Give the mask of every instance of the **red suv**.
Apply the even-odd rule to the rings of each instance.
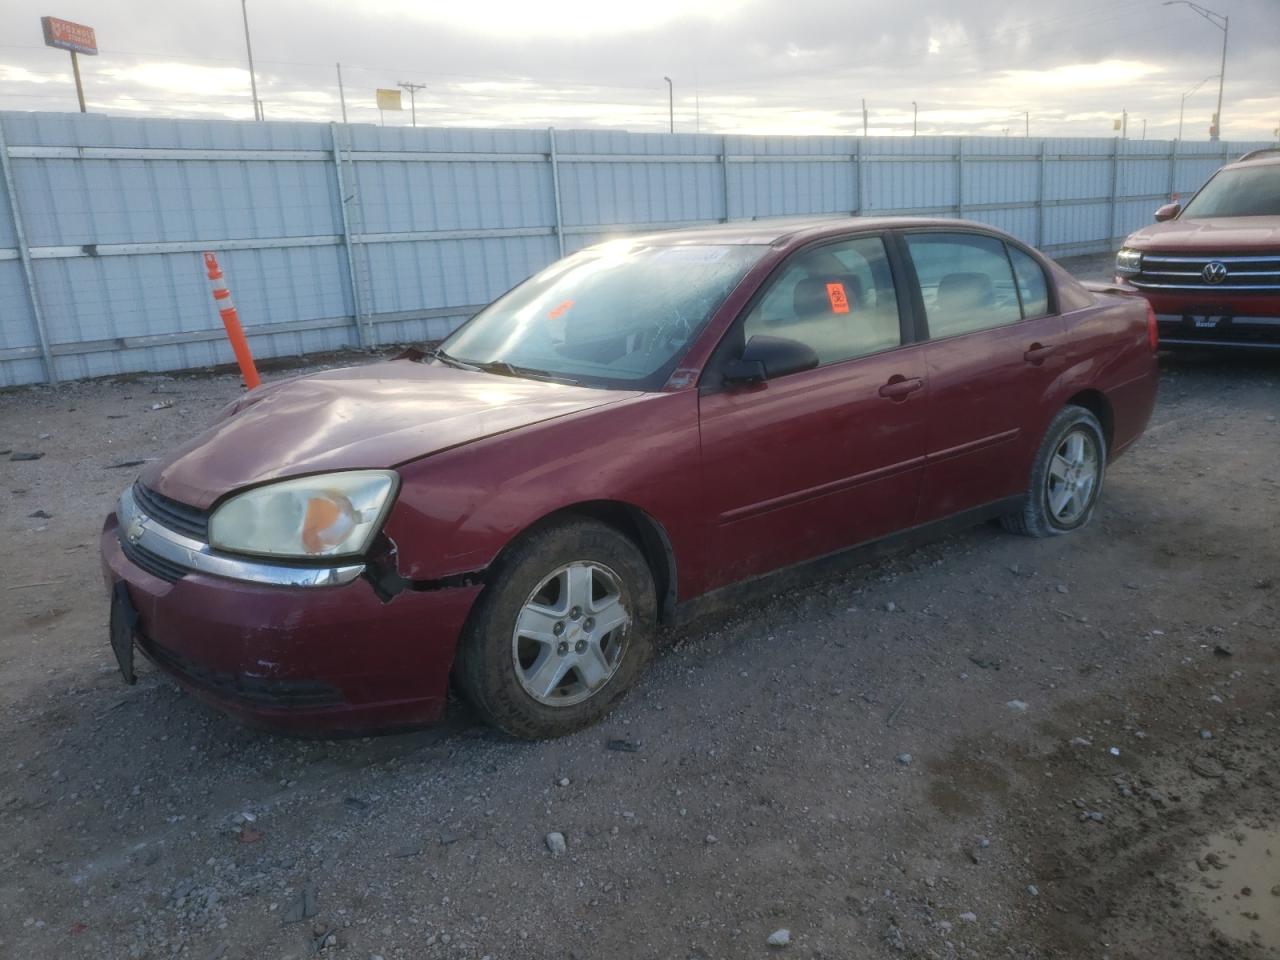
[[[1280,147],[1252,151],[1220,169],[1184,206],[1176,202],[1164,205],[1155,212],[1157,223],[1130,234],[1118,255],[1116,263],[1117,282],[1142,293],[1157,313],[1160,342],[1163,347],[1210,346],[1280,349]]]
[[[658,629],[694,601],[775,571],[859,545],[879,545],[998,516],[1014,532],[1035,536],[1069,533],[1087,523],[1102,489],[1106,467],[1143,433],[1157,391],[1154,318],[1141,298],[1094,292],[1015,239],[977,224],[935,220],[827,219],[806,222],[734,224],[607,242],[557,262],[494,302],[429,353],[277,382],[249,392],[206,431],[145,470],[106,523],[101,545],[112,596],[111,635],[126,679],[132,679],[135,647],[194,691],[245,718],[311,730],[386,727],[433,720],[444,706],[450,675],[490,721],[515,735],[538,738],[566,733],[601,717],[636,678],[653,651]]]

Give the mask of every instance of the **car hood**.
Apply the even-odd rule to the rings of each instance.
[[[1178,219],[1150,225],[1130,234],[1124,246],[1142,250],[1169,252],[1173,251],[1224,255],[1252,252],[1280,252],[1280,217],[1273,216],[1194,219]]]
[[[391,467],[476,440],[632,397],[634,393],[527,380],[404,359],[313,374],[261,387],[241,399],[213,426],[143,472],[141,482],[165,496],[203,510],[230,491],[268,481],[332,470]]]

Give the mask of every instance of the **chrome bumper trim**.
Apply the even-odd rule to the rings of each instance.
[[[326,567],[291,566],[235,557],[213,551],[209,544],[185,536],[161,525],[139,509],[131,487],[122,493],[117,506],[118,535],[138,548],[191,571],[237,580],[271,585],[309,587],[340,585],[350,583],[361,575],[366,567],[363,563]]]

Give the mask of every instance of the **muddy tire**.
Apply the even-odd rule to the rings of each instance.
[[[454,670],[459,687],[492,725],[522,740],[560,737],[595,723],[611,709],[632,686],[652,656],[656,626],[656,594],[652,573],[639,548],[618,530],[590,520],[572,520],[533,531],[514,544],[500,560],[463,633]]]
[[[1031,537],[1044,537],[1062,534],[1080,528],[1089,522],[1103,487],[1106,465],[1106,439],[1100,424],[1092,413],[1081,407],[1070,405],[1063,408],[1050,423],[1034,461],[1025,503],[1021,510],[1001,518],[1002,525],[1010,532]]]

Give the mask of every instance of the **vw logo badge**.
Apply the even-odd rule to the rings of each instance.
[[[1228,274],[1228,268],[1224,263],[1215,260],[1206,264],[1202,270],[1202,277],[1206,283],[1215,285],[1224,281]]]
[[[129,543],[136,544],[141,538],[144,532],[145,518],[135,516],[130,523],[126,532],[126,537]]]

